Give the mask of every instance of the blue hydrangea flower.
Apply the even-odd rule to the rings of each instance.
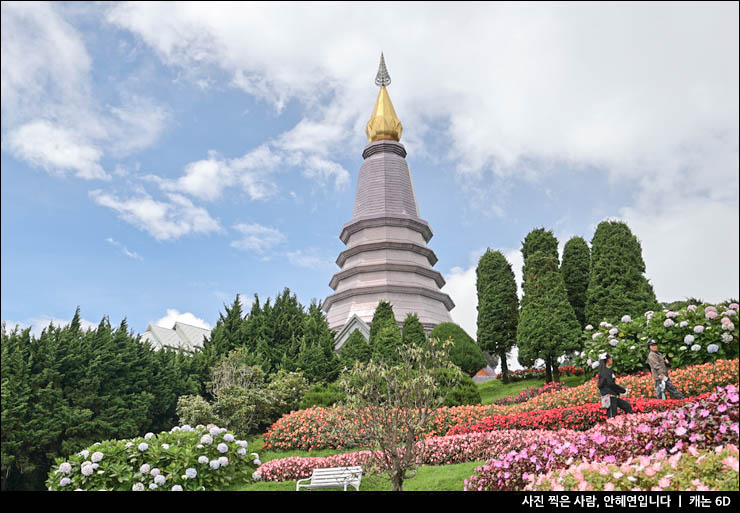
[[[209,463],[210,467],[214,470],[218,469],[220,465],[219,461],[217,460],[211,460]]]
[[[220,443],[217,447],[218,451],[222,453],[226,453],[228,451],[228,447],[227,444],[223,443]]]
[[[224,440],[230,443],[235,441],[234,436],[230,433],[228,433],[224,435]]]
[[[71,483],[71,479],[67,477],[65,477],[61,479],[59,485],[62,487],[69,485]]]
[[[190,468],[186,469],[185,475],[190,479],[194,479],[197,475],[197,470],[194,468]]]
[[[719,346],[715,344],[710,344],[707,348],[707,352],[710,353],[714,353],[718,351],[719,350]]]

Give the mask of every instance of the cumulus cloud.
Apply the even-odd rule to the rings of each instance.
[[[171,309],[167,308],[165,316],[153,322],[154,325],[169,329],[174,327],[175,322],[179,322],[206,329],[212,329],[211,325],[203,319],[196,317],[193,313],[189,312],[180,313],[177,309]]]
[[[55,175],[70,173],[82,179],[109,179],[110,175],[103,169],[101,162],[106,155],[120,157],[147,147],[156,141],[163,130],[169,115],[166,109],[150,99],[122,92],[120,105],[102,105],[94,91],[91,79],[92,60],[79,33],[65,18],[65,7],[58,4],[39,2],[2,2],[2,96],[3,146],[14,156]]]
[[[189,234],[204,234],[223,231],[218,220],[212,218],[204,208],[195,205],[185,197],[177,194],[167,194],[168,201],[158,201],[145,194],[125,199],[120,199],[115,195],[98,190],[94,190],[89,193],[94,202],[99,205],[107,207],[117,212],[120,218],[153,236],[158,240],[173,240]]]

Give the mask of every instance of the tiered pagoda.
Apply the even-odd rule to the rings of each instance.
[[[433,268],[438,259],[427,245],[433,234],[428,222],[420,218],[409,166],[405,159],[407,154],[401,142],[402,125],[395,112],[386,88],[391,82],[381,53],[380,67],[375,80],[380,89],[374,110],[366,128],[369,143],[363,151],[364,161],[360,169],[352,219],[343,226],[339,239],[348,247],[340,253],[336,261],[341,270],[334,275],[329,285],[336,292],[327,297],[323,304],[330,328],[336,331],[336,348],[340,349],[353,330],[358,329],[367,337],[374,312],[381,299],[390,302],[398,322],[402,323],[409,312],[417,314],[427,333],[437,324],[452,321],[449,312],[455,306],[451,298],[440,290],[446,284],[441,274]]]

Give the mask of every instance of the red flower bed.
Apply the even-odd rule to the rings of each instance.
[[[539,429],[552,430],[567,429],[583,431],[607,420],[606,410],[602,408],[600,403],[590,403],[583,405],[566,408],[560,408],[538,411],[530,411],[504,416],[493,416],[485,418],[481,422],[464,424],[453,427],[448,435],[499,430],[522,429]],[[701,396],[679,400],[637,399],[630,400],[634,413],[642,413],[660,411],[676,408],[690,400],[695,400],[707,397],[710,393],[706,393]]]

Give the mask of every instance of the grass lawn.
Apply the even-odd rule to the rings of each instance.
[[[408,491],[462,491],[464,480],[473,475],[475,468],[483,463],[482,461],[449,465],[420,467],[415,477],[404,481],[403,490]],[[228,490],[232,491],[295,491],[296,481],[287,481],[285,482],[265,482],[238,484]],[[387,475],[363,475],[360,491],[391,491],[391,485]],[[344,491],[340,489],[335,490],[320,490],[323,491]]]
[[[481,397],[481,404],[492,404],[493,400],[519,394],[523,390],[532,387],[541,387],[545,384],[544,378],[533,378],[515,382],[506,385],[497,379],[477,384]],[[568,387],[576,387],[588,380],[583,376],[567,376],[561,377],[561,381],[565,383]]]

